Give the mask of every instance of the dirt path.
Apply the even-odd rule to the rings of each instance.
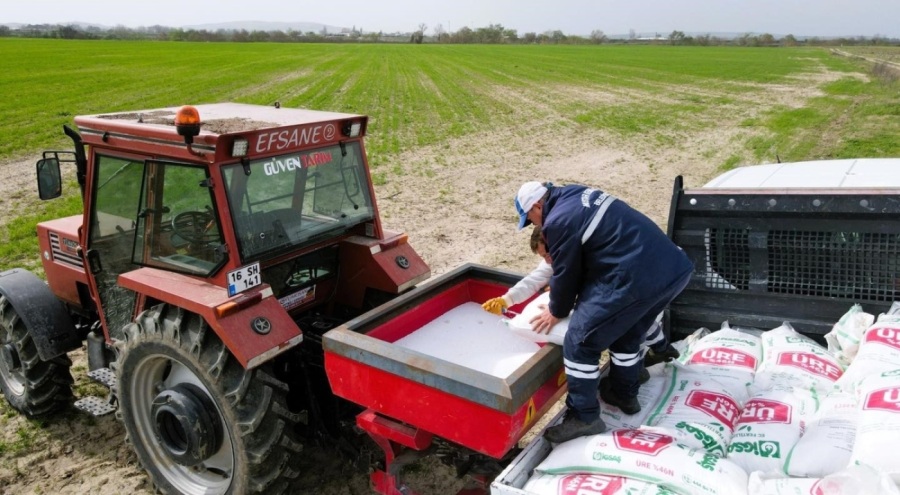
[[[810,74],[808,80],[771,88],[778,96],[769,102],[757,92],[758,103],[725,112],[717,127],[678,135],[677,147],[662,147],[652,135],[626,139],[598,130],[586,132],[570,123],[566,116],[550,116],[515,129],[500,129],[489,135],[469,136],[395,156],[386,167],[399,172],[390,176],[386,184],[377,187],[380,209],[387,229],[408,231],[410,242],[438,275],[468,261],[527,273],[538,261],[527,248],[528,232],[516,233],[512,198],[522,181],[536,180],[593,185],[620,197],[664,226],[674,177],[682,174],[688,187],[698,187],[717,174],[717,166],[740,151],[753,131],[738,123],[765,110],[767,105],[789,102],[798,105],[816,93],[809,90],[823,81],[822,73]],[[45,494],[148,494],[152,491],[129,446],[125,444],[123,427],[111,416],[95,419],[71,411],[43,422],[26,421],[4,403],[0,405],[0,493]],[[367,474],[327,450],[308,445],[296,493],[336,494],[370,494]],[[0,164],[0,225],[26,206],[34,194],[34,158]],[[424,495],[452,494],[464,485],[448,467],[429,459],[408,473],[409,483]],[[82,381],[86,364],[83,353],[76,352],[73,374]],[[509,95],[539,105],[546,95]],[[579,98],[577,92],[570,89],[560,94],[567,98]]]

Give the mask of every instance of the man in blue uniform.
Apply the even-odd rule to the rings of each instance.
[[[552,261],[539,226],[535,226],[530,239],[530,247],[532,251],[540,256],[541,260],[536,268],[507,291],[504,295],[490,299],[483,303],[483,309],[497,315],[502,314],[508,307],[524,302],[547,286],[553,274]],[[645,340],[642,350],[644,367],[640,368],[639,379],[640,385],[646,382],[651,378],[646,368],[660,362],[669,361],[679,357],[678,351],[669,344],[663,331],[662,322],[663,315],[662,311],[656,318],[651,326],[645,333]],[[635,401],[633,404],[620,403],[616,405],[626,414],[634,414],[640,411],[640,404]],[[611,366],[617,366],[621,363],[627,363],[635,358],[631,356],[620,356],[614,353],[611,356]],[[603,397],[609,397],[609,381],[601,379],[600,389],[604,391]]]
[[[532,223],[541,227],[553,265],[553,275],[550,280],[550,303],[547,309],[531,321],[535,331],[547,331],[572,311],[563,349],[565,370],[568,382],[567,413],[561,424],[546,429],[545,437],[554,444],[581,436],[602,433],[606,428],[599,416],[598,385],[604,401],[632,414],[641,410],[636,398],[643,357],[641,345],[657,316],[687,285],[693,269],[691,261],[661,230],[653,221],[624,202],[602,191],[581,185],[555,187],[548,183],[529,182],[522,185],[515,200],[520,230]],[[600,385],[599,358],[608,348],[616,365],[610,367],[609,377]]]

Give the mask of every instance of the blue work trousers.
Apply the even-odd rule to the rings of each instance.
[[[609,316],[600,324],[588,332],[570,327],[566,334],[563,349],[565,370],[568,386],[567,406],[582,421],[591,422],[599,418],[599,403],[597,392],[600,376],[599,361],[604,350],[609,349],[616,362],[610,369],[611,388],[616,395],[623,398],[635,397],[640,389],[638,380],[645,350],[641,348],[650,335],[658,336],[651,328],[664,308],[686,287],[691,275],[689,270],[683,277],[653,297],[637,301]],[[654,349],[665,349],[658,340],[652,344]]]

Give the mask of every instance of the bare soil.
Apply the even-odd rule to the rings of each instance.
[[[733,155],[742,155],[745,141],[757,132],[738,124],[776,105],[801,107],[807,99],[818,95],[818,85],[841,76],[821,71],[797,80],[745,93],[747,101],[721,113],[717,126],[667,136],[658,134],[625,138],[602,130],[589,131],[575,125],[564,115],[553,115],[543,101],[548,94],[502,94],[521,108],[540,108],[543,119],[523,118],[521,127],[497,129],[489,134],[472,135],[400,154],[381,166],[392,171],[386,183],[376,187],[381,215],[387,229],[408,232],[410,242],[430,266],[435,276],[468,262],[526,273],[536,266],[538,260],[528,249],[528,232],[517,232],[512,198],[522,181],[547,180],[557,183],[583,183],[608,191],[639,209],[665,228],[673,179],[682,174],[688,187],[699,187],[718,173],[717,167]],[[125,438],[123,426],[111,415],[95,419],[71,410],[40,422],[27,421],[2,403],[0,413],[0,493],[47,494],[150,494],[153,490]],[[366,468],[353,464],[332,449],[308,445],[296,493],[341,494],[371,494]],[[0,162],[0,225],[28,207],[34,196],[34,159]],[[467,482],[456,478],[454,470],[433,459],[418,462],[403,478],[422,495],[454,493]],[[558,97],[602,102],[639,99],[647,95],[626,92],[585,94],[574,88],[559,88]],[[78,390],[87,389],[84,373],[87,364],[82,351],[73,353]],[[719,97],[716,88],[697,89],[701,97]]]

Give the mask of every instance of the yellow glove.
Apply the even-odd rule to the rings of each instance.
[[[496,315],[500,315],[507,305],[503,297],[496,297],[489,300],[482,304],[483,309],[491,313]]]

